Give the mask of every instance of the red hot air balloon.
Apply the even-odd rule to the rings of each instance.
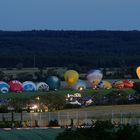
[[[123,83],[124,83],[124,87],[127,88],[133,88],[134,84],[134,82],[130,80],[124,80]]]
[[[22,92],[23,91],[22,84],[22,83],[16,80],[13,80],[8,83],[10,87],[9,90],[12,92]]]

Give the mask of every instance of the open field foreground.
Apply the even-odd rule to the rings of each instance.
[[[64,113],[68,115],[69,114],[72,118],[72,115],[76,114],[80,120],[80,118],[95,119],[103,119],[107,120],[105,119],[121,118],[138,118],[139,120],[140,116],[140,104],[134,104],[132,105],[116,105],[100,106],[96,106],[86,107],[78,109],[74,109],[64,110],[58,112],[59,115],[63,114],[64,116]]]
[[[35,129],[19,130],[10,130],[8,131],[4,130],[0,130],[0,140],[54,140],[56,136],[60,133],[64,131],[64,129],[59,129],[50,128],[46,129]]]
[[[83,111],[91,111],[96,114],[100,113],[103,112],[101,113],[109,112],[120,113],[122,112],[127,113],[136,112],[140,112],[140,104],[134,104],[130,105],[114,105],[100,106],[96,106],[86,107],[78,109],[73,109],[63,110],[59,112],[65,112],[69,111],[67,112]]]

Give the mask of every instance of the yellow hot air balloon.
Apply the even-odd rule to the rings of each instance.
[[[103,81],[103,87],[101,88],[105,89],[109,89],[113,87],[112,86],[111,83],[107,81]]]
[[[65,81],[67,82],[68,86],[69,87],[73,86],[77,81],[79,79],[79,75],[77,71],[73,70],[69,70],[65,72],[64,77]]]
[[[136,72],[139,79],[140,79],[140,65],[138,68],[137,66]]]

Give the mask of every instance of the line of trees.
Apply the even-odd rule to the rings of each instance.
[[[31,67],[38,66],[36,67],[57,66],[67,66],[73,64],[77,64],[80,66],[85,66],[89,68],[94,66],[95,67],[111,67],[132,66],[137,66],[140,61],[140,31],[51,31],[45,30],[47,31],[34,31],[12,32],[0,31],[0,67],[15,67],[18,63],[22,63],[23,67]]]

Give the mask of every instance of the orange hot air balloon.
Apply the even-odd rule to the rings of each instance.
[[[140,66],[138,66],[136,70],[137,75],[140,80]]]
[[[117,81],[113,83],[113,87],[116,88],[120,88],[118,89],[124,88],[124,82],[122,81]]]

